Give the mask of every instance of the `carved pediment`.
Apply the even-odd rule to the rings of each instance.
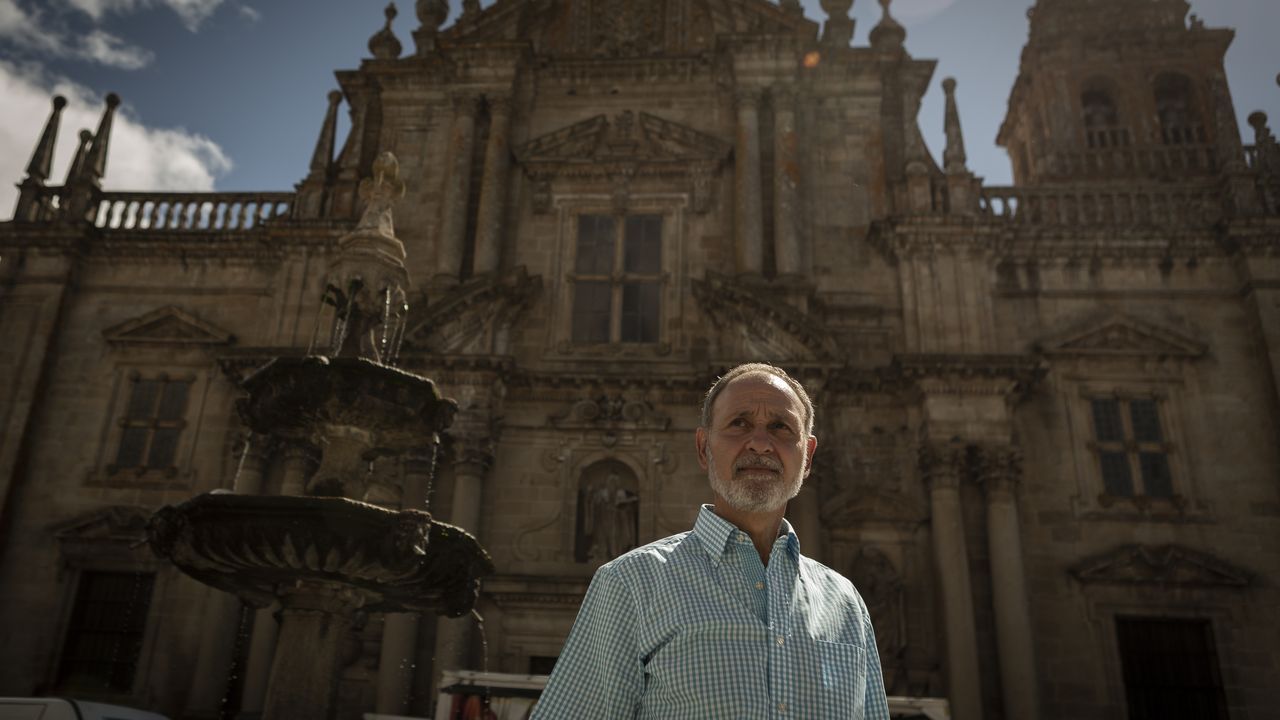
[[[1128,545],[1088,560],[1071,569],[1071,574],[1083,583],[1183,585],[1181,586],[1217,586],[1242,587],[1251,584],[1249,574],[1207,554],[1200,553],[1178,545],[1151,546],[1141,545]]]
[[[107,506],[60,522],[51,526],[50,530],[60,543],[136,543],[145,539],[145,530],[152,511],[147,508],[135,506]]]
[[[504,276],[486,275],[461,285],[440,299],[428,302],[425,311],[406,333],[405,349],[444,354],[505,354],[506,350],[496,346],[500,331],[509,330],[518,316],[528,308],[542,287],[540,276],[529,276],[522,266]]]
[[[598,115],[531,140],[516,150],[517,159],[535,174],[608,172],[609,166],[635,165],[637,171],[671,171],[688,172],[695,166],[714,168],[727,158],[731,150],[729,143],[689,127],[646,113],[627,110],[612,116]]]
[[[466,12],[444,34],[452,42],[530,41],[539,55],[612,61],[667,56],[687,56],[714,50],[718,36],[743,34],[816,36],[818,24],[803,17],[797,2],[791,11],[766,0],[498,0],[482,10]]]
[[[835,361],[839,356],[839,349],[829,330],[810,315],[801,312],[763,287],[715,273],[708,272],[704,280],[692,282],[693,294],[720,332],[720,353],[734,357],[750,357],[757,360],[778,363],[822,361]]]
[[[657,411],[648,401],[627,399],[619,395],[603,395],[578,400],[548,416],[548,425],[558,429],[582,429],[653,428],[664,430],[670,426],[671,418],[667,414]]]
[[[235,341],[234,335],[216,326],[174,306],[166,306],[102,331],[108,343],[119,345],[194,345],[201,346],[228,345]]]
[[[1156,325],[1121,313],[1113,313],[1037,343],[1038,350],[1048,356],[1085,356],[1104,357],[1109,356],[1198,358],[1206,353],[1206,345],[1176,330]]]

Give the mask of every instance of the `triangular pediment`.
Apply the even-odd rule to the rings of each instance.
[[[833,530],[857,526],[870,522],[920,522],[925,516],[920,506],[902,494],[873,488],[862,487],[840,492],[825,500],[820,509],[820,515],[827,526]]]
[[[1126,545],[1105,554],[1090,559],[1070,570],[1081,583],[1147,584],[1198,586],[1225,586],[1240,587],[1250,584],[1250,574],[1214,557],[1176,545],[1153,546],[1139,545]]]
[[[103,331],[104,338],[111,344],[225,345],[233,343],[235,339],[232,334],[216,326],[174,306],[167,306],[155,310],[144,315],[121,323]]]
[[[712,326],[718,330],[719,342],[718,353],[725,357],[748,357],[760,361],[778,363],[833,361],[839,357],[839,350],[829,330],[809,314],[800,312],[765,286],[743,281],[720,274],[708,272],[704,280],[692,282],[692,291],[699,304],[712,320]]]
[[[440,354],[489,354],[502,351],[495,346],[495,341],[531,304],[541,288],[542,282],[539,276],[529,276],[524,268],[520,267],[505,276],[484,276],[462,285],[443,297],[428,301],[424,313],[410,323],[410,329],[405,336],[405,350],[430,352]]]
[[[1205,354],[1206,348],[1203,343],[1178,331],[1119,313],[1113,313],[1037,343],[1039,351],[1049,356],[1124,356],[1196,358]]]
[[[55,524],[49,528],[60,542],[122,542],[135,543],[145,538],[146,527],[152,511],[147,508],[135,506],[110,506],[94,510]]]
[[[513,41],[529,41],[538,55],[560,58],[618,60],[689,56],[707,52],[715,48],[718,37],[726,35],[786,35],[815,38],[819,24],[804,17],[797,2],[791,11],[769,0],[498,0],[487,7],[465,11],[443,34],[450,43]]]
[[[626,110],[612,116],[598,115],[533,139],[516,150],[517,159],[527,167],[552,169],[567,164],[697,164],[714,167],[727,158],[732,150],[729,143],[684,125],[644,112]]]

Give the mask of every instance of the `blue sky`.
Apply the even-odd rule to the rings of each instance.
[[[113,140],[105,186],[109,189],[288,190],[304,175],[337,69],[355,68],[368,55],[366,40],[382,25],[382,0],[0,0],[0,219],[11,216],[15,191],[56,91],[69,97],[55,160],[54,180],[60,181],[69,162],[76,131],[96,124],[105,92],[118,92],[125,101]],[[1007,156],[993,144],[1027,33],[1026,9],[1033,0],[894,0],[893,13],[908,28],[907,49],[914,57],[939,59],[939,66],[921,114],[921,125],[936,157],[943,146],[941,78],[955,76],[970,165],[992,185],[1010,182]],[[1237,38],[1228,56],[1228,77],[1247,143],[1253,136],[1243,119],[1253,110],[1266,110],[1280,130],[1280,90],[1274,81],[1280,69],[1280,3],[1276,0],[1193,0],[1193,10],[1211,26],[1236,27]],[[864,45],[881,12],[878,2],[855,0],[855,45]],[[395,30],[408,49],[415,20],[412,0],[401,0]],[[803,0],[807,17],[825,18],[817,0]],[[453,22],[460,0],[451,0]]]

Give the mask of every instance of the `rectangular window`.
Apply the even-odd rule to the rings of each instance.
[[[657,343],[660,339],[662,276],[662,215],[626,215],[620,224],[613,215],[578,215],[576,251],[574,266],[571,333],[573,342],[581,344],[628,343]]]
[[[1129,720],[1224,720],[1228,717],[1210,621],[1157,618],[1117,617],[1117,636],[1127,703]]]
[[[188,396],[192,381],[184,379],[173,379],[162,375],[151,379],[136,377],[132,378],[125,415],[120,422],[122,429],[114,470],[169,470],[175,466],[179,437],[186,424],[185,418]]]
[[[84,572],[81,577],[59,666],[59,688],[103,688],[123,692],[131,692],[138,664],[155,575],[148,573],[106,572]]]
[[[1143,496],[1161,498],[1173,498],[1174,492],[1168,454],[1171,448],[1165,440],[1160,421],[1158,400],[1150,398],[1107,397],[1091,399],[1094,441],[1106,494],[1115,497]]]

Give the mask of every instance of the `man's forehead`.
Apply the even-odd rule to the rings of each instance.
[[[799,415],[802,409],[802,404],[796,393],[785,380],[770,373],[758,372],[745,374],[731,380],[723,389],[721,400],[727,400],[726,405],[736,401],[740,402],[757,400],[762,396],[772,396],[784,402],[787,410]]]

